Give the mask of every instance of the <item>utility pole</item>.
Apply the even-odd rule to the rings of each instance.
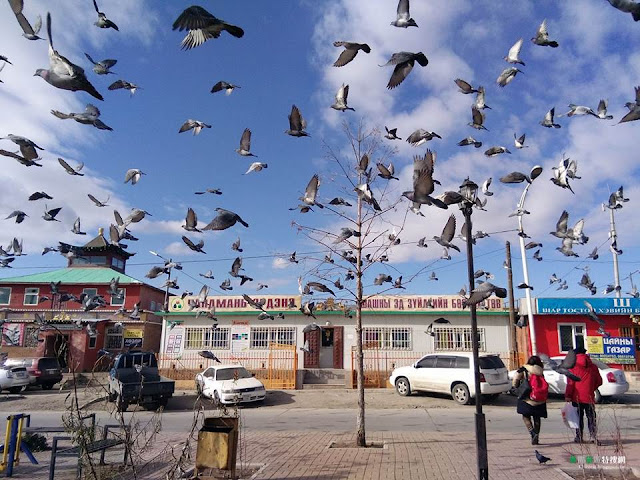
[[[609,208],[610,214],[610,229],[609,236],[611,243],[611,251],[613,256],[613,260],[615,288],[615,295],[617,298],[621,298],[621,288],[619,274],[618,258],[617,247],[617,234],[615,225],[614,212],[615,208]]]
[[[513,281],[511,259],[510,241],[506,241],[506,262],[508,281],[507,285],[509,302],[509,321],[511,333],[511,346],[513,362],[517,365],[519,363],[517,337],[515,321],[515,303],[513,287]]]

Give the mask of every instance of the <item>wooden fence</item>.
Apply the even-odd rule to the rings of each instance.
[[[270,344],[268,349],[261,351],[250,351],[234,353],[228,350],[222,351],[213,351],[222,363],[241,364],[249,371],[255,374],[256,378],[262,381],[267,389],[295,389],[297,372],[297,353],[294,346],[290,345]],[[215,361],[201,357],[197,352],[187,352],[180,354],[158,354],[158,363],[161,375],[177,380],[193,380],[197,374],[209,367],[218,364]]]

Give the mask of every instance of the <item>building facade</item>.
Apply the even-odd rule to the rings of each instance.
[[[611,365],[630,371],[639,371],[640,329],[640,298],[592,298],[534,298],[534,321],[537,351],[553,356],[563,355],[573,348],[584,347],[592,355]],[[593,307],[595,313],[602,323],[595,320],[588,315],[589,310],[587,303]],[[526,315],[526,302],[521,301],[521,314]],[[530,343],[526,348],[531,352]]]
[[[66,245],[75,254],[69,259],[67,268],[24,276],[0,279],[0,320],[4,321],[2,328],[2,350],[12,357],[57,356],[62,367],[79,371],[89,371],[95,368],[99,349],[117,352],[133,348],[138,348],[159,351],[162,319],[154,313],[162,308],[166,292],[124,274],[126,261],[132,254],[107,242],[101,228],[98,236],[85,245],[78,247]],[[90,296],[101,295],[105,300],[107,305],[86,312],[76,300],[83,294]],[[108,293],[109,285],[113,277],[119,280],[119,295],[113,296]],[[139,304],[140,315],[133,319],[128,315]],[[48,324],[43,328],[38,322],[37,314]],[[59,282],[56,291],[51,287]]]
[[[252,299],[265,302],[263,307],[274,319],[258,319],[259,311],[250,306],[241,296],[210,296],[202,303],[195,297],[171,297],[163,328],[161,362],[166,368],[189,370],[188,375],[207,366],[209,362],[198,355],[198,351],[210,350],[223,361],[248,363],[247,368],[266,368],[272,345],[289,346],[296,354],[296,370],[329,370],[346,372],[346,378],[354,370],[356,337],[354,312],[345,309],[344,305],[330,299],[316,302],[315,319],[302,314],[300,310],[302,298],[298,295],[253,295]],[[363,343],[369,368],[385,371],[414,362],[427,353],[442,351],[471,351],[472,338],[469,309],[462,309],[462,298],[458,296],[435,296],[403,295],[399,296],[379,296],[368,299],[363,308]],[[500,299],[491,297],[478,310],[478,329],[481,352],[498,353],[507,360],[512,349],[508,312]],[[304,332],[305,327],[314,322],[319,328]]]

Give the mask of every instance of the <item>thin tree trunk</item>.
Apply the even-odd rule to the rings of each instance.
[[[363,300],[362,271],[361,260],[362,262],[362,238],[361,234],[358,238],[356,253],[357,262],[356,267],[356,279],[357,283],[356,296],[356,333],[357,359],[356,363],[357,373],[358,406],[357,423],[357,447],[366,447],[365,420],[365,403],[364,380],[363,352],[362,337],[362,304]],[[357,226],[358,232],[362,233],[362,201],[361,196],[358,196],[357,213]],[[363,175],[359,175],[359,182],[361,183]]]

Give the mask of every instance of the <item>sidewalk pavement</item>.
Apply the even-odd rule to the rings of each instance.
[[[427,479],[466,480],[476,478],[475,434],[472,430],[467,433],[374,432],[367,436],[367,441],[383,445],[383,448],[355,448],[355,433],[348,434],[332,432],[318,433],[296,432],[241,431],[237,464],[239,471],[251,466],[254,479],[305,479],[324,480],[341,479],[374,480],[420,480]],[[587,461],[587,467],[599,466],[604,471],[618,476],[598,476],[599,479],[620,478],[621,467],[640,467],[640,435],[625,435],[617,446],[611,434],[603,438],[603,446],[572,443],[573,434],[567,430],[567,435],[541,435],[541,445],[531,446],[528,434],[487,434],[489,470],[489,478],[499,480],[529,479],[560,480],[575,478],[588,478],[583,474],[571,476],[564,472],[579,472],[578,464]],[[137,459],[136,479],[164,479],[174,457],[179,457],[186,434],[166,434],[160,433],[148,450]],[[14,478],[48,479],[49,452],[41,452],[37,458],[44,461],[41,466],[33,466],[22,456],[22,463],[14,469]],[[75,464],[73,459],[61,458],[56,468],[56,480],[75,479]],[[107,461],[113,468],[122,458],[122,451],[113,450],[107,456]],[[534,448],[552,460],[542,466],[536,460]],[[135,478],[130,472],[122,472],[116,476],[106,478]],[[196,442],[192,441],[191,460],[195,459]],[[350,444],[350,448],[330,448],[331,444],[342,446],[346,443]],[[623,478],[640,478],[640,469],[635,468],[634,473],[637,477],[628,476]],[[627,462],[623,466],[612,463],[622,458]]]

